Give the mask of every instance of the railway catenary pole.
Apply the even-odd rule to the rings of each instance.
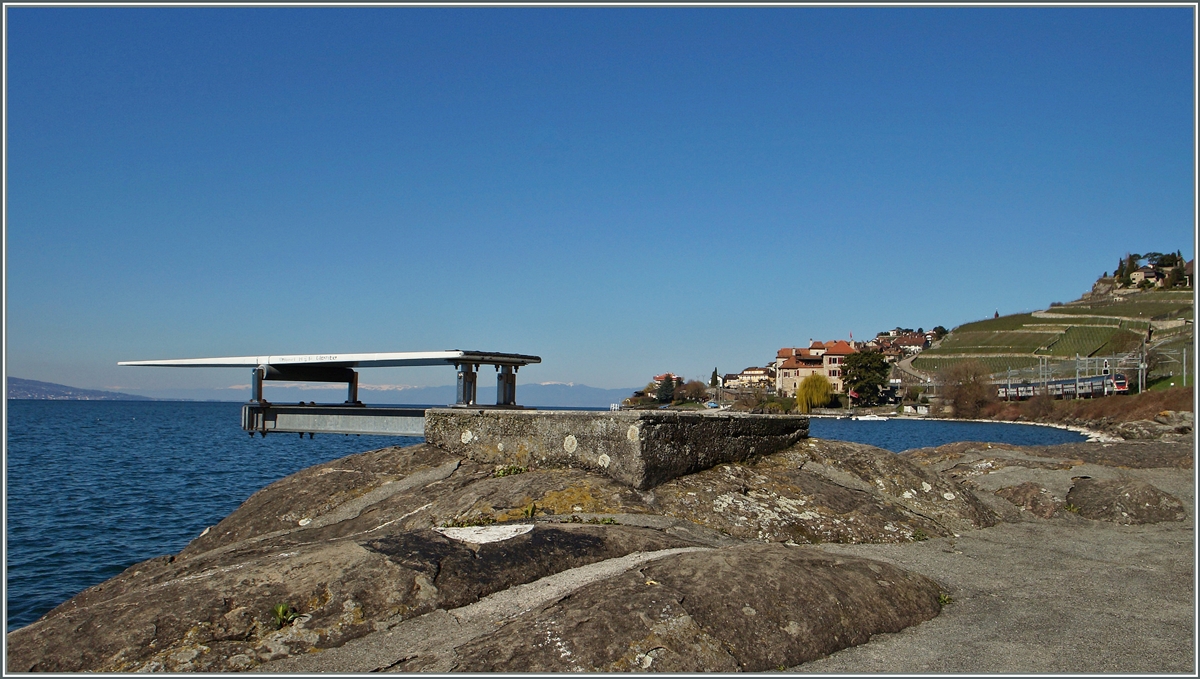
[[[1080,374],[1079,373],[1079,355],[1077,352],[1075,363],[1075,399],[1079,399],[1080,384],[1079,381]]]
[[[1144,338],[1141,345],[1140,355],[1138,361],[1138,378],[1139,382],[1138,387],[1138,393],[1142,393],[1145,389],[1146,349],[1146,344]]]

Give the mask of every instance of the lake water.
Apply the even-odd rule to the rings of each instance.
[[[811,418],[810,423],[810,437],[842,440],[868,444],[896,452],[923,447],[933,447],[960,441],[972,441],[1002,443],[1017,445],[1050,445],[1085,441],[1086,437],[1076,432],[1052,427],[1022,424],[991,422],[925,421],[914,419],[890,419],[886,421],[867,421],[847,419]]]
[[[6,499],[7,631],[27,625],[63,601],[143,560],[177,552],[205,528],[219,522],[259,488],[301,469],[359,452],[392,445],[412,445],[421,438],[323,435],[310,439],[284,434],[253,438],[240,429],[240,403],[9,400],[7,404]],[[1081,435],[1052,428],[984,423],[892,421],[883,422],[813,419],[811,436],[867,443],[895,451],[962,440],[1042,444],[1083,440]]]

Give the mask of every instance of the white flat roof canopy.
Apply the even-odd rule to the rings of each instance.
[[[454,350],[427,352],[403,352],[258,356],[175,359],[118,362],[123,366],[192,367],[253,368],[263,365],[272,366],[315,366],[352,368],[430,366],[468,364],[522,366],[541,362],[540,357],[530,355]]]

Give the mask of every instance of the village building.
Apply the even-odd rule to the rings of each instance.
[[[929,347],[931,343],[929,338],[925,335],[916,333],[911,333],[895,338],[891,343],[892,347],[900,349],[907,355],[912,355],[918,353],[924,349]]]
[[[682,378],[672,373],[668,372],[660,375],[655,375],[652,381],[655,387],[661,386],[666,379],[669,379],[678,384]]]
[[[876,337],[865,345],[868,349],[880,351],[889,362],[895,362],[905,357],[910,356],[930,347],[935,337],[934,332],[921,332],[898,328],[893,330],[879,333]]]
[[[808,376],[814,374],[824,375],[829,381],[835,393],[844,393],[843,373],[845,357],[856,352],[855,347],[842,339],[831,342],[812,341],[808,348],[783,348],[778,351],[775,364],[775,393],[780,396],[794,396],[800,383]]]
[[[1162,287],[1165,281],[1165,277],[1162,272],[1152,266],[1148,265],[1136,270],[1130,274],[1130,281],[1135,285],[1139,285],[1145,280],[1153,281],[1156,287]]]
[[[768,367],[748,367],[736,375],[727,375],[724,381],[724,386],[728,388],[770,388],[774,385],[776,377],[776,367],[770,366]]]

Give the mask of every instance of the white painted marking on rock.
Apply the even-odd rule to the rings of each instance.
[[[298,525],[303,527],[308,525],[312,522],[312,518],[303,518],[298,521]]]
[[[576,439],[573,435],[567,435],[564,440],[563,445],[564,450],[568,453],[574,453],[578,447],[578,443]]]
[[[532,531],[533,524],[518,524],[514,525],[434,528],[434,530],[453,540],[475,544],[482,544],[507,540]]]
[[[460,439],[463,444],[467,444],[470,443],[473,437],[473,433],[468,429],[461,434]]]
[[[922,485],[922,490],[927,493],[931,491],[932,490],[932,486],[927,482],[922,482],[921,487]]]
[[[945,492],[947,493],[943,493],[943,497],[947,500],[952,500],[956,499],[954,494],[950,492]]]

